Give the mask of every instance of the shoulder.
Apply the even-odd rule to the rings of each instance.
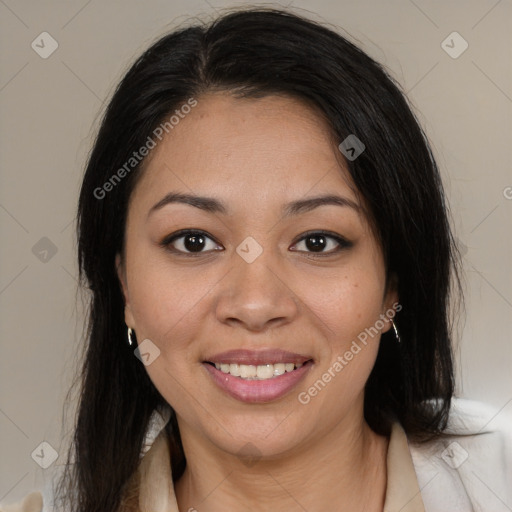
[[[22,501],[15,504],[9,505],[0,505],[0,512],[42,512],[43,508],[43,501],[41,493],[37,492],[32,492],[25,497]]]
[[[510,511],[512,507],[512,491],[510,485],[512,478],[512,420],[510,412],[512,408],[512,400],[500,409],[475,401],[464,399],[453,399],[448,426],[442,436],[426,443],[409,443],[410,449],[426,511],[431,512],[450,510],[454,512],[477,510]]]

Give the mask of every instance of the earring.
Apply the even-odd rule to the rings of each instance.
[[[401,341],[398,331],[398,330],[393,320],[391,318],[390,320],[391,322],[395,332],[395,336],[397,340],[398,343],[402,342]]]
[[[127,331],[128,337],[128,342],[131,347],[134,344],[132,339],[133,331],[129,326]]]

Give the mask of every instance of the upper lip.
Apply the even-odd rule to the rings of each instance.
[[[240,349],[236,349],[220,353],[207,357],[204,362],[231,364],[258,365],[281,363],[293,363],[300,364],[312,359],[312,357],[278,349],[270,349],[257,351]]]

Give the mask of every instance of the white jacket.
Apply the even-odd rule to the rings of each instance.
[[[388,452],[387,463],[388,479],[384,512],[512,512],[512,417],[510,413],[512,400],[500,410],[469,400],[454,398],[448,427],[445,433],[450,435],[424,444],[416,444],[408,441],[399,423],[393,426]],[[179,512],[175,498],[170,470],[168,441],[163,429],[169,419],[169,409],[153,413],[146,435],[139,472],[141,483],[139,502],[140,510],[146,512]],[[20,503],[8,506],[0,504],[0,512],[51,512],[52,498],[49,485],[44,491],[31,493]]]

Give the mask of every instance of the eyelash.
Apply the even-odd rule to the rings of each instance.
[[[196,230],[184,229],[167,236],[158,244],[163,248],[171,252],[180,256],[191,257],[196,257],[203,256],[208,253],[208,251],[196,252],[185,252],[171,247],[172,243],[181,238],[183,238],[187,235],[200,235],[217,243],[215,239],[205,232],[200,230]],[[353,246],[353,243],[332,232],[319,230],[320,231],[309,231],[303,234],[300,238],[295,241],[293,245],[295,245],[315,235],[320,235],[335,240],[338,244],[338,248],[335,249],[328,252],[322,252],[318,253],[306,251],[294,251],[297,252],[305,252],[313,258],[330,256],[338,253]]]

